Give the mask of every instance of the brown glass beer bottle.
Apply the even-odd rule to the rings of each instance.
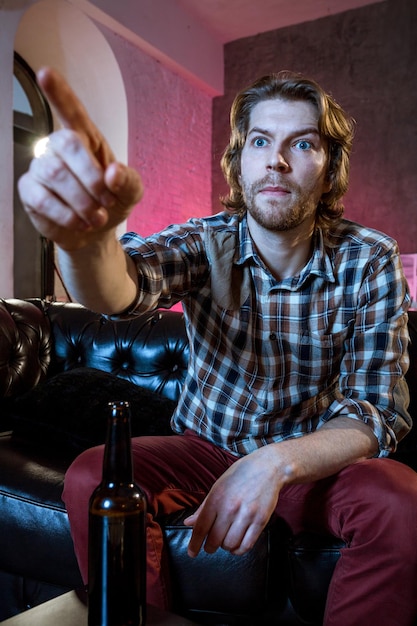
[[[110,410],[104,455],[102,480],[91,496],[89,506],[89,559],[88,582],[88,626],[144,626],[146,617],[146,539],[145,535],[146,517],[146,503],[144,495],[133,480],[130,416],[130,408],[128,402],[113,402],[109,404]]]

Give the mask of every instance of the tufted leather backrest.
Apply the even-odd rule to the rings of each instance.
[[[408,326],[410,337],[409,351],[410,363],[406,378],[410,394],[410,404],[408,409],[414,425],[410,433],[399,443],[397,452],[394,457],[404,462],[417,471],[417,310],[409,311],[409,319]]]
[[[138,316],[131,319],[114,321],[76,304],[51,303],[42,305],[51,325],[51,336],[53,348],[49,375],[82,366],[95,368],[112,373],[143,387],[153,390],[170,399],[177,400],[183,385],[188,365],[189,347],[185,331],[183,316],[181,312],[159,311]]]
[[[0,300],[0,397],[8,398],[12,396],[16,396],[35,386],[42,379],[46,377],[51,357],[51,335],[49,322],[38,308],[23,300],[11,299],[7,300]]]
[[[31,389],[46,377],[81,366],[95,368],[112,373],[120,377],[157,392],[170,399],[177,400],[183,385],[188,365],[189,348],[182,314],[178,312],[162,311],[141,315],[129,320],[112,321],[77,304],[69,303],[50,303],[37,299],[25,300],[9,299],[0,301],[0,397],[8,398],[17,396]]]
[[[409,385],[411,397],[414,406],[417,408],[417,310],[409,311],[409,319],[408,326],[410,337],[410,344],[409,348],[410,364],[407,374],[407,378]]]

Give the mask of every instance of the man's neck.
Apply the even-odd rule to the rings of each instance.
[[[278,280],[283,280],[298,275],[309,259],[312,252],[312,243],[314,231],[314,224],[303,224],[296,228],[286,231],[272,231],[264,228],[254,221],[248,213],[248,226],[251,237],[257,252],[260,257],[272,274]]]

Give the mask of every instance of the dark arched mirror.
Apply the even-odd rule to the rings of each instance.
[[[14,294],[16,298],[45,297],[52,297],[54,293],[53,252],[52,244],[41,237],[31,224],[21,205],[17,191],[17,182],[20,176],[27,170],[34,155],[34,147],[39,140],[52,132],[53,128],[52,114],[48,104],[38,86],[34,72],[20,55],[15,52],[14,59],[13,96],[14,151]]]

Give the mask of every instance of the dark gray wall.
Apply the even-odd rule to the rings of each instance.
[[[213,211],[220,209],[218,198],[226,189],[218,163],[229,136],[228,117],[231,103],[236,92],[263,74],[284,69],[299,71],[317,80],[357,120],[356,135],[351,164],[350,188],[345,200],[346,217],[387,232],[397,239],[402,253],[417,252],[417,0],[387,0],[363,8],[232,42],[225,48],[225,95],[214,100],[213,109]]]

